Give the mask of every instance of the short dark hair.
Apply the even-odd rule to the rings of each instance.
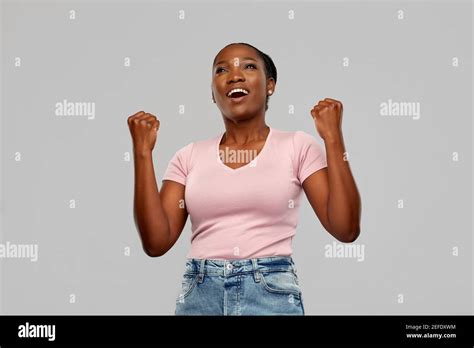
[[[265,72],[266,78],[273,78],[276,84],[277,80],[277,70],[275,65],[273,61],[270,56],[263,52],[258,49],[250,44],[242,42],[237,42],[239,43],[231,43],[227,45],[223,48],[221,50],[229,46],[234,45],[245,45],[254,49],[262,60],[263,60],[265,68]],[[268,103],[269,97],[267,94],[266,98],[265,107],[265,111],[268,110]],[[214,65],[216,61],[217,55],[214,59],[213,65]]]

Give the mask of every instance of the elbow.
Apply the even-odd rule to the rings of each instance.
[[[163,250],[162,248],[158,248],[150,246],[143,246],[143,249],[146,254],[147,255],[154,258],[162,256],[166,254],[167,250]]]
[[[337,225],[329,223],[329,225],[326,229],[329,233],[339,241],[345,243],[351,243],[358,239],[360,232],[360,222],[354,222],[343,225]]]
[[[164,253],[160,253],[147,250],[145,250],[145,253],[150,257],[154,258],[159,257],[164,255]]]
[[[351,243],[357,240],[360,234],[360,229],[355,230],[354,232],[350,233],[350,236],[347,243]]]
[[[348,243],[351,243],[357,240],[360,234],[360,228],[361,227],[357,226],[357,229],[354,230],[349,233]]]
[[[360,234],[360,228],[358,225],[356,229],[354,229],[350,230],[343,233],[338,234],[338,240],[344,243],[351,243],[357,240]]]
[[[167,241],[167,239],[163,240],[162,238],[155,238],[155,236],[160,236],[165,235],[169,232],[165,232],[147,233],[144,232],[139,234],[141,234],[142,248],[146,255],[153,258],[162,256],[166,254],[171,247]]]

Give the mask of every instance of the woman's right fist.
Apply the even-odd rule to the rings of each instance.
[[[157,138],[157,134],[160,124],[159,120],[154,115],[141,111],[131,116],[129,116],[127,121],[131,133],[133,144],[134,152],[139,153],[144,153],[151,152],[153,149]]]

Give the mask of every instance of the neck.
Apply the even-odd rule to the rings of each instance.
[[[232,144],[243,145],[254,142],[265,140],[270,130],[269,126],[267,126],[264,119],[249,122],[241,123],[234,123],[229,121],[225,121],[225,126],[226,130],[221,144]]]

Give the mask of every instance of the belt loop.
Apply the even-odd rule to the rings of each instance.
[[[200,271],[198,277],[198,282],[201,283],[202,283],[204,279],[205,267],[205,263],[206,259],[204,257],[200,262]]]
[[[254,278],[256,282],[260,282],[260,273],[258,269],[257,268],[257,261],[254,257],[252,260],[253,269],[254,273]]]
[[[293,271],[296,275],[297,272],[297,269],[294,261],[292,257],[290,257],[292,267]]]

